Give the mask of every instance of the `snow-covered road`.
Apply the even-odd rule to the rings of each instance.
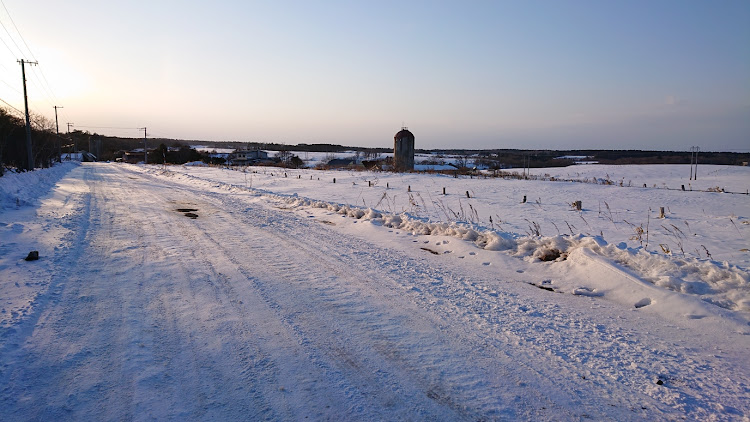
[[[0,267],[0,274],[12,274],[18,287],[39,285],[28,307],[3,315],[0,342],[0,420],[495,420],[726,420],[747,418],[750,411],[749,329],[702,317],[675,321],[591,296],[561,294],[534,287],[528,281],[543,282],[546,270],[517,258],[478,249],[453,238],[416,235],[356,221],[322,209],[291,208],[250,191],[238,192],[207,181],[187,181],[133,166],[88,163],[72,169],[35,211],[39,227],[27,226],[27,237],[37,236],[42,260],[29,263],[19,260]]]

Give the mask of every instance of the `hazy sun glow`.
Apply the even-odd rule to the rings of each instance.
[[[54,120],[54,105],[62,106],[61,120],[90,126],[151,127],[162,136],[188,139],[336,143],[363,146],[388,146],[403,121],[415,132],[418,147],[522,148],[685,149],[694,144],[722,150],[749,150],[750,130],[750,3],[740,0],[709,3],[701,1],[451,2],[387,2],[219,1],[209,5],[176,1],[111,3],[88,0],[70,2],[3,0],[11,16],[1,9],[0,52],[0,99],[18,109],[23,108],[19,59],[39,60],[39,66],[28,66],[30,109]]]

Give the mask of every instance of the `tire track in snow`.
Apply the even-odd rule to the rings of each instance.
[[[93,420],[145,418],[168,419],[178,418],[273,419],[288,418],[283,414],[275,413],[274,402],[266,397],[276,383],[262,384],[269,379],[266,357],[260,356],[257,364],[236,357],[224,358],[216,344],[196,344],[201,340],[211,339],[211,333],[221,334],[219,346],[235,350],[245,349],[248,336],[233,338],[237,331],[221,329],[211,311],[196,306],[190,313],[185,308],[185,289],[180,284],[193,268],[183,262],[171,263],[174,235],[167,233],[172,215],[151,215],[121,208],[124,196],[163,201],[157,194],[144,192],[141,186],[118,185],[113,174],[97,177],[95,169],[87,169],[87,179],[93,177],[90,212],[85,212],[75,252],[66,258],[62,268],[74,269],[73,273],[61,272],[51,288],[59,295],[38,313],[38,320],[29,320],[27,334],[17,339],[16,359],[9,359],[7,347],[3,349],[4,376],[9,382],[3,384],[3,414],[22,420],[29,418],[56,420],[72,418]],[[183,216],[173,215],[174,220],[182,221]]]
[[[641,404],[648,403],[649,406],[658,407],[655,403],[651,402],[647,397],[640,396],[631,401],[630,408],[637,412],[641,412]],[[271,241],[275,242],[288,243],[290,239],[300,238],[300,233],[291,231],[284,236],[276,236],[279,237]],[[283,230],[283,225],[278,223],[278,221],[274,221],[275,217],[274,217],[269,221],[264,222],[261,226],[273,226],[275,231]],[[403,279],[412,280],[418,280],[424,277],[424,270],[422,273],[417,272],[410,277],[400,277]],[[315,256],[314,253],[311,262],[315,262],[317,266],[326,260],[325,256],[319,255]],[[587,407],[583,402],[590,394],[582,391],[578,393],[583,397],[575,404],[579,406]],[[338,262],[337,266],[343,266],[349,269],[357,266],[356,262],[349,261],[344,263]],[[398,262],[400,257],[390,256],[385,259],[379,260],[381,262]],[[286,247],[293,249],[296,247],[298,250],[300,246],[308,245],[310,243],[304,242],[296,244],[293,241],[292,244]],[[551,370],[550,373],[537,373],[539,379],[549,378],[553,374]],[[458,294],[450,294],[443,297],[466,297],[466,292],[463,291]],[[322,248],[331,243],[320,242],[315,244],[314,248]],[[225,208],[230,209],[243,208],[236,205],[239,205],[235,203],[233,204],[228,204]],[[570,376],[578,376],[577,374],[573,374],[568,370],[563,367],[555,369],[564,369],[563,372]],[[571,384],[569,382],[558,376],[556,378],[561,381],[559,385]],[[370,320],[378,320],[378,315],[370,315],[365,319]],[[384,327],[376,326],[371,328],[374,331],[383,330]],[[316,230],[316,226],[305,227],[305,230]],[[490,300],[495,301],[497,300],[495,291],[490,299]],[[465,304],[458,303],[457,308],[462,308]],[[443,283],[450,286],[456,285],[456,283]],[[557,397],[557,400],[566,399],[563,397]],[[356,249],[356,245],[353,247],[349,246],[349,249]],[[640,418],[640,416],[631,415],[631,417]],[[423,359],[422,362],[428,362],[428,359]],[[309,248],[307,252],[309,253],[313,248]],[[523,356],[523,358],[528,359],[528,355]],[[289,268],[284,268],[285,272],[289,270]],[[307,273],[296,271],[300,273],[307,275]],[[252,212],[257,212],[257,209],[253,209]],[[399,267],[395,272],[402,270]],[[534,375],[534,370],[529,373]],[[285,227],[294,227],[293,223],[292,225]],[[518,384],[524,384],[520,380]],[[344,252],[341,256],[346,256]],[[625,396],[633,393],[629,392]],[[372,247],[372,245],[368,245],[367,247]],[[611,389],[612,385],[607,387]],[[534,379],[533,375],[530,379]],[[252,224],[252,221],[247,222]],[[550,378],[555,378],[555,375]],[[554,384],[549,386],[554,387]],[[555,391],[553,389],[548,391]],[[428,280],[430,283],[432,280]],[[472,288],[474,290],[478,289]],[[519,357],[518,355],[514,357]],[[254,222],[255,217],[253,219]]]
[[[86,171],[82,184],[88,185],[88,190],[79,206],[78,217],[62,224],[78,229],[70,234],[74,237],[67,250],[60,250],[54,258],[56,268],[48,297],[39,301],[34,317],[22,324],[24,328],[17,339],[20,347],[14,353],[18,360],[8,359],[7,350],[3,350],[3,361],[12,363],[8,365],[9,378],[3,399],[3,409],[11,410],[14,419],[59,420],[69,418],[72,411],[87,412],[81,409],[91,397],[96,396],[100,399],[111,399],[114,393],[118,396],[117,404],[129,401],[129,390],[118,387],[117,380],[107,377],[94,380],[87,375],[94,373],[121,373],[119,360],[106,359],[118,347],[106,347],[118,342],[118,333],[108,330],[90,330],[90,325],[74,324],[76,320],[99,324],[117,320],[121,315],[118,303],[109,301],[109,297],[100,295],[100,289],[87,283],[80,271],[70,272],[71,268],[92,267],[91,274],[95,276],[98,266],[87,252],[87,248],[81,247],[93,241],[91,227],[99,224],[102,217],[99,209],[100,203],[95,192],[97,184],[92,182],[92,174]],[[128,408],[114,405],[115,415],[128,416]],[[66,198],[65,204],[74,199],[80,201],[78,194]]]
[[[151,344],[144,345],[148,353],[142,359],[154,372],[141,389],[145,398],[150,395],[168,403],[170,408],[161,410],[163,417],[242,419],[249,417],[253,419],[277,419],[290,417],[273,405],[282,394],[276,387],[274,365],[269,356],[263,352],[251,336],[253,328],[232,304],[236,304],[235,296],[223,290],[220,285],[225,276],[204,258],[199,244],[194,244],[195,236],[184,223],[188,220],[166,208],[165,211],[145,220],[144,239],[137,241],[147,246],[149,258],[145,264],[151,269],[150,279],[139,281],[142,290],[138,296],[150,298],[142,307],[152,319],[151,326],[142,321],[148,338],[151,331]],[[139,191],[141,201],[150,208],[176,194],[152,185],[149,192]],[[159,411],[159,404],[147,402],[148,407]]]
[[[365,411],[374,412],[385,403],[397,402],[399,407],[391,405],[390,413],[403,408],[410,409],[403,416],[418,414],[432,408],[427,415],[445,415],[446,410],[463,419],[512,417],[549,414],[554,405],[540,394],[518,385],[507,386],[501,391],[481,380],[488,374],[513,365],[497,366],[497,355],[478,372],[475,362],[468,358],[472,352],[441,331],[447,330],[447,325],[436,326],[409,302],[398,299],[402,294],[401,290],[390,291],[386,299],[376,290],[366,289],[366,282],[349,285],[353,279],[366,279],[369,275],[353,273],[347,278],[341,276],[353,270],[332,258],[313,253],[307,242],[297,243],[275,233],[283,223],[274,218],[278,211],[257,207],[252,212],[268,213],[264,218],[246,211],[239,215],[245,225],[257,226],[250,234],[256,238],[251,243],[241,231],[241,225],[233,224],[239,235],[228,238],[220,235],[215,239],[215,247],[222,250],[222,255],[232,255],[232,251],[246,251],[246,244],[251,244],[254,263],[268,264],[272,269],[259,272],[257,266],[245,266],[247,275],[263,293],[273,308],[279,310],[281,318],[298,334],[310,357],[338,379],[351,380],[344,388],[347,392],[347,400],[355,402],[367,400],[366,405],[358,405]],[[396,308],[403,307],[412,311],[393,310],[391,305],[397,300],[401,302]],[[472,404],[466,399],[474,393],[482,396]],[[382,409],[377,415],[384,418],[391,414]],[[243,265],[241,255],[233,261],[237,265]],[[280,251],[290,251],[285,258],[278,257]],[[422,325],[425,333],[413,332]],[[382,289],[379,279],[373,286]],[[527,400],[528,395],[536,396],[536,400]]]
[[[563,354],[570,350],[586,350],[586,334],[597,348],[621,333],[585,320],[587,314],[550,304],[536,296],[489,289],[492,280],[471,280],[442,261],[405,256],[367,241],[345,236],[310,219],[225,190],[204,191],[200,185],[172,183],[167,179],[128,171],[128,167],[103,166],[92,169],[95,194],[88,234],[80,243],[86,247],[76,259],[81,274],[59,278],[60,300],[50,304],[29,346],[42,350],[39,336],[46,336],[46,356],[27,354],[33,364],[10,363],[10,372],[31,380],[34,374],[47,373],[53,381],[25,385],[40,401],[48,392],[53,399],[46,415],[111,420],[113,415],[145,419],[302,419],[305,415],[318,419],[523,419],[546,420],[592,418],[617,420],[680,417],[631,386],[593,372],[593,382],[572,381],[586,366]],[[642,350],[634,341],[596,355],[581,356],[594,366]],[[206,211],[195,221],[174,212],[170,201],[191,201]],[[3,408],[24,409],[21,383],[6,388]],[[138,175],[135,182],[122,183],[126,174]],[[569,340],[577,345],[570,349],[559,347]],[[556,346],[549,356],[544,343]],[[69,344],[50,344],[65,339]]]
[[[698,340],[678,331],[683,328],[669,324],[663,328],[659,317],[624,311],[600,301],[587,299],[601,311],[596,311],[597,319],[591,319],[592,312],[581,309],[580,298],[543,296],[530,301],[536,295],[522,292],[520,296],[504,293],[505,288],[498,289],[497,281],[489,279],[466,280],[443,260],[429,259],[430,264],[440,269],[434,272],[437,278],[446,282],[436,283],[427,276],[425,268],[406,277],[397,276],[410,268],[393,264],[404,257],[387,252],[383,259],[375,260],[392,265],[393,281],[408,280],[401,285],[414,301],[451,321],[458,318],[474,324],[474,328],[487,335],[485,341],[512,354],[520,362],[528,362],[527,366],[531,372],[554,379],[553,386],[576,386],[578,391],[562,394],[577,398],[578,402],[590,407],[590,397],[615,397],[613,406],[628,408],[645,418],[657,414],[664,418],[675,418],[682,414],[698,419],[712,418],[719,414],[741,414],[746,404],[722,400],[722,391],[732,391],[731,397],[741,397],[747,388],[742,374],[734,374],[713,366],[697,351],[714,349],[708,339],[686,349],[687,344]],[[356,253],[350,251],[362,246],[345,237],[319,245],[342,243],[336,251],[346,267],[358,266],[366,273],[368,266],[352,258]],[[194,186],[204,183],[217,199],[236,196],[257,197],[253,190],[248,194],[240,188],[208,182],[196,182],[197,178],[189,183]],[[297,227],[272,220],[267,223],[277,231],[286,231],[287,238],[299,238],[303,232]],[[243,201],[224,199],[226,209],[242,209]],[[662,377],[675,382],[669,387],[659,387],[655,381]],[[638,331],[646,327],[662,333],[654,336]],[[370,250],[362,254],[373,260],[374,251]],[[692,378],[699,383],[693,387],[685,383]],[[314,225],[304,229],[317,231]]]

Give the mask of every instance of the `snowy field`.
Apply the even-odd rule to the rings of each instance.
[[[439,175],[186,166],[142,166],[108,163],[65,164],[55,168],[0,177],[0,420],[589,420],[750,420],[750,196],[743,194],[750,186],[750,168],[700,165],[697,182],[689,180],[689,166],[579,166],[531,171],[547,180],[454,177]],[[31,249],[40,251],[39,261],[23,260]]]

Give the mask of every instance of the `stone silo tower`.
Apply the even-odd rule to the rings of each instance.
[[[393,160],[394,166],[394,170],[400,172],[414,170],[415,139],[413,134],[405,127],[403,127],[394,137],[394,156]]]

